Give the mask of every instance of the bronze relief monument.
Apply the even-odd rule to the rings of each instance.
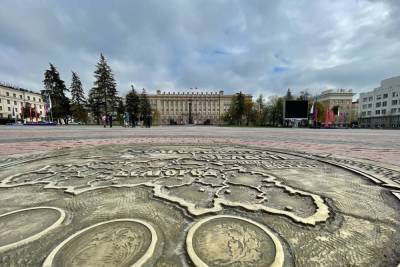
[[[224,266],[337,266],[338,261],[346,266],[391,266],[400,262],[400,236],[400,173],[397,169],[365,161],[295,153],[290,151],[261,149],[256,147],[219,145],[211,146],[133,146],[111,145],[77,150],[67,149],[18,161],[0,163],[0,266]]]

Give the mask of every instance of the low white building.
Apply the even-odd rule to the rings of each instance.
[[[15,118],[21,119],[21,107],[25,107],[27,102],[39,115],[39,120],[42,120],[44,118],[45,114],[44,102],[41,94],[28,90],[14,87],[8,85],[0,84],[0,118],[16,119]]]
[[[389,78],[381,81],[381,85],[370,92],[360,94],[359,105],[359,118],[360,126],[366,128],[400,128],[400,76]]]

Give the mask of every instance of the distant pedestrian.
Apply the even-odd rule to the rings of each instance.
[[[129,114],[128,112],[124,112],[123,118],[124,124],[124,126],[125,128],[129,126]]]
[[[105,113],[102,117],[103,127],[106,128],[107,122],[107,117]]]
[[[149,116],[149,126],[148,127],[150,128],[152,124],[152,120],[153,120],[151,113]]]
[[[111,114],[110,116],[109,114],[108,119],[108,120],[110,128],[112,128],[113,119]]]

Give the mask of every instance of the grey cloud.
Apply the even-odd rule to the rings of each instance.
[[[69,84],[72,70],[79,72],[87,91],[92,85],[94,68],[100,53],[104,53],[114,71],[120,93],[125,94],[133,83],[138,88],[144,87],[151,91],[167,89],[185,90],[194,87],[235,92],[240,90],[254,94],[284,94],[289,86],[296,92],[306,88],[316,91],[328,87],[338,87],[351,88],[357,91],[369,90],[378,85],[380,80],[400,73],[396,73],[400,68],[400,37],[399,2],[395,0],[379,1],[356,0],[322,1],[228,1],[207,0],[203,1],[158,0],[142,1],[49,1],[21,1],[3,0],[0,12],[0,80],[35,89],[42,88],[43,73],[50,61],[58,67],[64,80]]]

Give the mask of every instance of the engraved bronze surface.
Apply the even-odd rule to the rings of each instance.
[[[66,149],[44,155],[37,154],[28,161],[7,162],[0,172],[0,245],[0,265],[59,266],[185,266],[336,266],[340,265],[373,266],[396,266],[400,260],[400,198],[399,173],[397,169],[365,161],[295,153],[290,151],[261,149],[254,147],[229,145],[203,146],[111,145],[84,149]],[[50,227],[59,217],[55,210],[29,208],[52,207],[66,213],[62,221],[36,238],[2,251],[1,247],[30,237]]]

